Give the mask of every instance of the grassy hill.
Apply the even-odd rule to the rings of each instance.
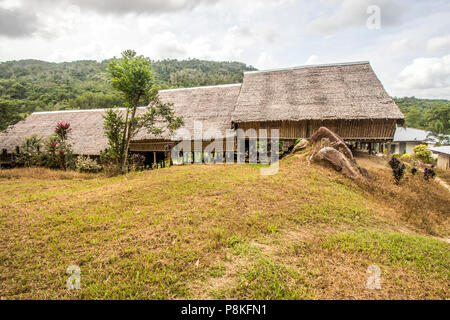
[[[449,192],[435,182],[425,183],[421,177],[408,175],[400,185],[395,185],[383,160],[374,157],[358,159],[374,178],[373,183],[356,183],[329,169],[307,162],[303,153],[281,160],[279,173],[272,176],[259,175],[260,165],[189,165],[136,173],[110,178],[104,176],[52,171],[43,169],[19,169],[0,171],[0,297],[7,299],[29,298],[38,299],[116,299],[234,298],[239,299],[401,299],[406,298],[429,299],[448,299],[450,292],[448,287],[450,254],[448,209],[450,205]],[[67,267],[74,264],[81,267],[82,289],[70,291],[65,288]],[[366,290],[367,267],[376,264],[381,270],[381,290]]]

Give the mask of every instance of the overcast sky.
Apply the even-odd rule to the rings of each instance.
[[[27,59],[38,59],[55,62],[88,59],[100,60],[120,55],[122,51],[129,48],[153,59],[174,58],[194,58],[216,60],[238,60],[262,69],[313,64],[369,60],[390,95],[434,98],[450,98],[450,0],[413,1],[409,0],[325,0],[318,1],[298,0],[46,0],[0,0],[0,61]],[[380,9],[380,20],[377,19],[377,10],[373,5]]]

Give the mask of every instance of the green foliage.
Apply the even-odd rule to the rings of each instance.
[[[18,108],[19,108],[17,104],[4,99],[0,99],[0,115],[1,113],[0,122],[0,131],[4,130],[5,129],[10,125],[15,123],[21,120],[22,116],[18,113],[17,112]]]
[[[92,61],[79,61],[59,63],[51,63],[35,60],[20,60],[0,63],[0,126],[0,130],[6,129],[8,125],[14,124],[29,114],[36,111],[47,111],[73,109],[110,108],[114,106],[124,106],[125,101],[123,95],[115,91],[107,76],[107,67],[111,59],[100,62]],[[255,70],[254,68],[238,62],[218,62],[193,59],[183,61],[173,60],[151,61],[154,78],[154,83],[160,88],[192,87],[202,85],[211,85],[242,82],[243,71]],[[189,72],[182,71],[189,68]]]
[[[450,101],[441,99],[432,100],[430,99],[420,99],[413,97],[406,97],[402,98],[394,98],[394,100],[406,117],[406,126],[430,131],[436,135],[446,135],[450,134]]]
[[[108,65],[107,70],[111,78],[111,81],[113,88],[122,93],[127,107],[133,107],[138,106],[142,98],[150,99],[149,95],[154,82],[153,75],[151,69],[151,60],[142,56],[137,56],[135,51],[127,50],[122,53],[122,59],[112,59]]]
[[[424,144],[421,144],[414,147],[413,150],[416,157],[426,163],[430,163],[432,160],[432,155],[431,151],[428,150],[428,146]]]
[[[99,172],[103,169],[102,168],[95,159],[91,159],[88,155],[87,157],[82,156],[78,156],[75,162],[75,166],[76,170],[80,172],[91,173],[95,173]]]
[[[35,166],[39,166],[43,165],[45,156],[42,150],[43,144],[42,139],[37,137],[36,135],[32,135],[24,141],[20,149],[20,153],[16,154],[15,160],[17,163],[27,167]]]
[[[122,158],[124,150],[124,142],[123,135],[125,128],[125,122],[122,117],[119,110],[115,109],[111,109],[106,111],[104,118],[104,130],[105,134],[108,139],[108,146],[107,151],[102,154],[102,156],[107,162],[111,162],[117,166],[122,162]]]
[[[406,153],[404,154],[403,154],[400,158],[405,161],[410,161],[412,159],[412,155]]]

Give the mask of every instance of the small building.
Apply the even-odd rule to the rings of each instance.
[[[438,141],[433,137],[431,132],[419,129],[405,127],[397,127],[394,136],[393,142],[391,145],[391,153],[398,153],[402,154],[406,153],[409,154],[414,154],[413,148],[420,144],[424,144],[430,146],[434,145]]]
[[[437,167],[440,169],[445,170],[449,170],[450,166],[450,146],[441,146],[439,147],[430,147],[429,150],[436,154],[437,154]]]

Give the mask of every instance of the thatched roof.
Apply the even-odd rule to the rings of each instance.
[[[99,154],[101,150],[105,149],[107,144],[107,140],[103,132],[103,121],[104,109],[96,109],[94,110],[78,110],[47,112],[37,112],[33,113],[26,118],[4,132],[0,134],[0,149],[6,149],[10,154],[14,151],[16,146],[21,146],[24,140],[34,134],[45,139],[51,136],[54,132],[57,122],[63,121],[70,123],[72,131],[71,133],[73,150],[76,154],[83,154],[90,155]]]
[[[308,66],[264,71],[245,72],[241,90],[236,107],[232,115],[232,121],[239,122],[264,121],[330,119],[396,119],[401,123],[405,118],[395,103],[386,92],[368,62],[354,62],[341,64]]]
[[[22,121],[0,134],[0,151],[5,148],[9,152],[13,152],[16,146],[21,146],[25,139],[34,134],[45,139],[52,135],[58,121],[62,121],[70,123],[72,129],[71,136],[71,141],[74,153],[79,154],[93,155],[98,154],[107,147],[107,141],[103,129],[103,121],[104,109],[96,109],[94,110],[73,110],[49,112],[35,112]],[[184,125],[181,129],[186,129],[193,134],[194,120],[202,122],[204,132],[211,128],[217,128],[223,136],[231,126],[231,113],[235,105],[240,89],[240,84],[214,86],[182,89],[162,90],[158,93],[162,101],[169,101],[174,103],[173,109],[177,115],[183,117]],[[143,131],[136,136],[134,140],[171,139],[169,132],[165,132],[160,136],[155,136]],[[145,112],[146,107],[138,109],[138,113]]]
[[[227,129],[231,129],[231,115],[237,100],[240,90],[241,84],[230,84],[228,85],[223,85],[188,88],[161,90],[159,92],[159,96],[162,101],[168,101],[174,104],[173,109],[177,115],[183,117],[184,125],[181,129],[187,129],[193,136],[194,132],[194,121],[201,122],[204,134],[209,130],[216,129],[220,132],[220,136],[223,137],[227,134]],[[154,139],[155,137],[142,130],[134,140]],[[168,139],[170,138],[167,131],[163,136]]]

